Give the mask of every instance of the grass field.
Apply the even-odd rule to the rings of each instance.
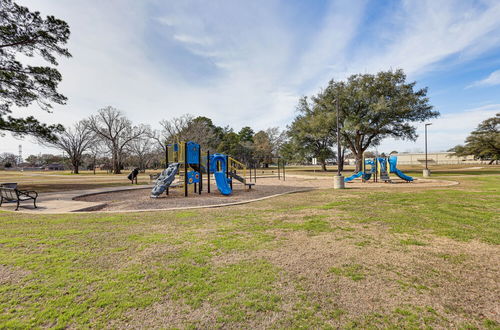
[[[92,171],[82,171],[82,173],[76,175],[66,171],[34,172],[0,171],[0,182],[15,182],[19,184],[21,189],[30,190],[35,190],[39,192],[49,192],[81,189],[89,189],[101,187],[109,187],[127,185],[131,184],[127,177],[128,171],[118,175],[108,174],[105,172],[99,172],[94,175]],[[159,171],[149,171],[145,173],[140,173],[138,177],[138,184],[147,184],[150,182],[149,177],[149,173],[161,172]]]
[[[499,329],[500,229],[500,176],[497,168],[480,174],[451,171],[440,173],[460,182],[459,186],[413,191],[350,190],[336,191],[328,189],[290,195],[230,208],[119,214],[30,215],[0,212],[0,328],[64,327],[127,327],[200,328],[213,327],[246,328],[428,328]],[[91,180],[82,180],[82,184],[100,184]]]

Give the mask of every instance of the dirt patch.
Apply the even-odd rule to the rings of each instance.
[[[214,184],[211,185],[211,194],[207,193],[206,189],[200,194],[194,192],[191,185],[188,197],[184,197],[184,188],[170,188],[168,197],[165,193],[159,198],[150,198],[150,189],[145,189],[113,192],[90,195],[75,198],[75,200],[81,201],[105,203],[104,207],[98,211],[156,210],[161,209],[200,207],[240,203],[282,194],[317,189],[333,188],[333,181],[328,178],[301,176],[289,176],[285,181],[272,178],[258,179],[256,185],[251,189],[247,189],[243,184],[235,183],[233,187],[233,193],[228,196],[221,195]],[[379,190],[396,189],[407,189],[441,187],[457,184],[453,181],[437,180],[417,180],[411,183],[406,183],[401,180],[394,180],[393,183],[351,182],[346,185],[347,188],[358,189],[374,188]]]
[[[294,321],[289,319],[306,315],[310,318],[305,321],[309,326],[315,318],[322,319],[333,328],[340,328],[354,320],[361,321],[369,315],[390,315],[395,311],[399,313],[414,312],[434,318],[431,325],[439,327],[458,327],[464,324],[481,325],[484,319],[500,321],[500,312],[497,298],[500,294],[497,281],[500,261],[497,247],[474,241],[466,243],[430,235],[418,236],[423,245],[403,245],[400,241],[410,239],[408,235],[388,233],[387,227],[377,224],[368,225],[349,224],[353,231],[338,230],[317,235],[311,235],[302,231],[272,230],[280,244],[271,248],[248,251],[235,251],[212,256],[211,265],[224,266],[248,260],[264,259],[281,269],[276,285],[281,300],[279,309],[266,312],[244,324],[231,324],[233,328],[246,327],[250,328],[289,327]],[[154,327],[158,324],[167,324],[177,327],[184,327],[192,322],[202,328],[213,328],[220,311],[209,303],[194,309],[178,301],[173,301],[166,295],[162,301],[143,309],[135,309],[127,313],[126,327]],[[117,327],[123,327],[123,323],[118,322]],[[332,316],[324,317],[330,311]]]
[[[472,315],[479,320],[485,318],[500,321],[500,308],[496,301],[500,293],[497,280],[500,262],[496,247],[478,242],[461,243],[449,239],[436,237],[426,237],[424,246],[401,246],[399,242],[405,235],[388,236],[385,228],[376,225],[366,226],[352,225],[356,227],[355,234],[341,231],[313,236],[298,232],[288,233],[289,238],[282,247],[271,250],[261,250],[246,256],[246,258],[264,258],[283,269],[287,282],[296,284],[289,287],[285,296],[292,300],[294,296],[307,293],[308,297],[321,305],[323,310],[340,308],[352,317],[373,313],[384,313],[402,306],[433,306],[439,315],[445,315],[448,320],[455,324],[467,323]]]
[[[346,183],[346,188],[363,188],[361,189],[370,188],[397,189],[411,189],[420,188],[443,187],[456,185],[459,183],[455,181],[442,180],[434,179],[416,179],[411,182],[407,182],[403,180],[391,178],[391,182],[375,182],[371,181],[363,182],[360,180],[351,181]]]
[[[10,284],[14,284],[18,283],[25,277],[31,274],[31,272],[27,270],[16,267],[9,266],[3,265],[0,264],[0,285]]]
[[[243,185],[235,184],[231,195],[225,196],[221,194],[213,186],[210,195],[205,191],[200,194],[190,191],[188,197],[184,197],[184,192],[183,188],[178,188],[170,189],[168,197],[165,193],[159,198],[150,198],[150,189],[144,189],[129,191],[112,192],[81,197],[74,199],[80,201],[97,202],[106,203],[106,206],[100,210],[108,211],[127,210],[164,209],[172,208],[187,207],[212,206],[216,205],[237,203],[280,194],[306,190],[312,188],[305,186],[277,185],[260,185],[251,189],[246,189]]]

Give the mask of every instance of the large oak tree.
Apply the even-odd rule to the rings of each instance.
[[[34,116],[20,117],[11,116],[13,106],[26,107],[35,102],[43,110],[50,112],[53,104],[65,104],[67,98],[58,92],[57,88],[62,76],[55,67],[59,64],[56,59],[57,56],[70,57],[68,49],[64,47],[70,35],[70,30],[67,23],[52,16],[42,17],[39,12],[31,12],[28,8],[21,6],[10,0],[1,0],[0,5],[0,133],[7,131],[20,136],[27,134],[47,139],[55,140],[57,135],[53,134],[63,130],[62,125],[49,125],[39,122]],[[25,65],[19,60],[22,56],[40,58],[48,62],[51,66]]]
[[[398,139],[414,140],[417,138],[415,122],[421,122],[438,116],[440,112],[434,111],[427,96],[427,88],[415,88],[416,82],[407,82],[405,73],[401,70],[379,72],[375,74],[358,74],[350,76],[346,81],[330,81],[328,87],[312,99],[315,103],[336,118],[336,106],[334,100],[339,102],[341,143],[348,148],[356,158],[356,171],[361,170],[363,154],[368,148],[377,145],[385,138],[390,137]]]
[[[457,146],[452,149],[457,156],[464,156],[473,155],[476,159],[489,160],[491,164],[496,161],[500,160],[500,113],[498,113],[493,117],[485,120],[481,123],[478,126],[465,140],[465,145],[461,145]]]
[[[297,151],[302,149],[301,153],[309,157],[316,158],[321,165],[323,170],[326,171],[326,160],[334,156],[335,154],[332,148],[335,142],[336,135],[335,134],[335,117],[329,112],[322,109],[318,104],[318,97],[313,98],[312,102],[309,102],[307,98],[303,97],[299,102],[297,109],[298,115],[289,127],[288,132],[291,142]]]

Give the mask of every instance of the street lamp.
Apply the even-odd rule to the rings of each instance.
[[[426,123],[425,126],[425,168],[423,171],[423,176],[425,177],[429,177],[430,175],[430,171],[428,168],[428,156],[427,137],[427,127],[433,124],[431,123]]]
[[[341,173],[340,167],[341,155],[340,134],[340,124],[339,111],[339,107],[338,94],[337,97],[334,101],[336,106],[336,113],[337,135],[337,174],[334,178],[334,189],[344,189],[345,187],[344,178]]]

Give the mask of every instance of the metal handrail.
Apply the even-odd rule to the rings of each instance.
[[[228,167],[230,171],[242,170],[243,172],[243,176],[246,180],[246,174],[247,176],[246,170],[247,172],[247,167],[242,163],[231,157],[229,157],[229,162]],[[238,165],[239,167],[239,168],[237,167]]]

